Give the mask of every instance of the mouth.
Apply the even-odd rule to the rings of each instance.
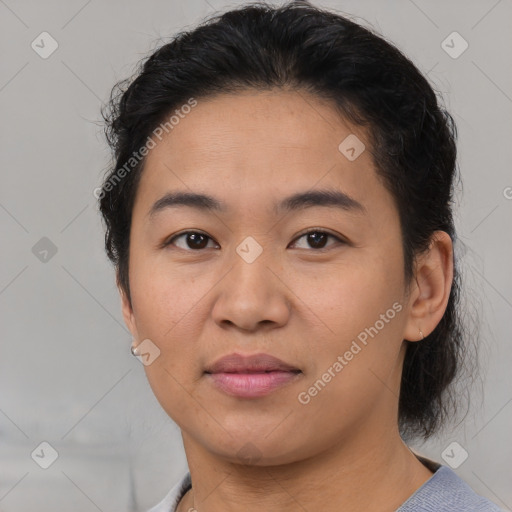
[[[244,398],[256,398],[265,396],[302,376],[302,371],[296,367],[268,354],[258,354],[250,356],[244,356],[237,353],[222,357],[205,370],[205,374],[217,389],[229,395]]]

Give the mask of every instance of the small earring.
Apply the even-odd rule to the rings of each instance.
[[[132,355],[136,357],[139,356],[137,347],[136,347],[132,345],[130,350],[131,350]]]
[[[421,329],[419,329],[420,337],[421,335],[421,340],[423,340],[425,338],[423,332],[422,333]]]

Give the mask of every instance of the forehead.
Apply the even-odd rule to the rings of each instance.
[[[159,149],[163,152],[181,147],[195,150],[192,155],[176,154],[177,157],[188,157],[207,158],[211,160],[228,157],[232,158],[238,154],[256,156],[262,147],[270,150],[289,151],[290,155],[306,151],[311,155],[338,156],[338,147],[341,135],[352,133],[356,128],[350,125],[336,112],[334,105],[304,92],[294,91],[287,92],[275,90],[273,91],[246,91],[235,94],[223,94],[197,101],[197,106],[180,120],[153,154],[158,158]],[[265,154],[258,154],[262,159]]]
[[[277,196],[289,195],[294,191],[312,189],[318,186],[336,188],[362,202],[379,185],[369,151],[364,151],[354,160],[349,160],[339,147],[349,136],[369,147],[364,131],[343,119],[332,104],[303,92],[265,91],[248,91],[243,93],[218,95],[212,98],[197,100],[197,105],[165,134],[147,156],[137,195],[137,202],[154,202],[164,193],[174,189],[217,192],[213,195],[231,198],[231,203],[246,204],[268,200]]]

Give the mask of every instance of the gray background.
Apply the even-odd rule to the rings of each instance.
[[[178,428],[161,409],[146,382],[142,366],[129,352],[131,337],[123,322],[112,270],[103,252],[103,231],[93,194],[110,159],[103,137],[99,109],[116,81],[131,75],[138,60],[159,44],[158,39],[190,27],[212,12],[242,3],[214,0],[85,1],[30,1],[0,0],[0,40],[3,58],[0,72],[1,152],[0,222],[2,229],[0,292],[2,348],[0,360],[0,512],[72,510],[76,512],[143,510],[161,499],[187,468]],[[510,219],[512,212],[511,138],[512,74],[507,54],[512,46],[512,4],[511,0],[451,1],[402,0],[382,1],[335,0],[318,3],[362,18],[406,52],[441,92],[458,125],[460,161],[465,187],[456,218],[460,235],[466,246],[463,259],[470,287],[468,292],[480,313],[483,384],[473,389],[472,409],[462,425],[419,447],[420,452],[443,463],[441,453],[454,441],[468,452],[468,458],[456,471],[478,492],[492,499],[505,510],[512,510],[512,446],[510,436],[512,413],[511,340],[512,291]],[[38,466],[30,455],[45,440],[57,450],[59,457],[47,470]],[[455,60],[446,53],[440,43],[455,30],[469,43],[469,48]],[[30,45],[45,30],[58,42],[58,49],[45,60]],[[46,236],[58,250],[54,255],[39,252]],[[460,41],[449,44],[460,50]]]

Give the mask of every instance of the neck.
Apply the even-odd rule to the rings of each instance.
[[[364,510],[394,511],[412,494],[432,476],[432,472],[419,461],[401,439],[397,429],[391,436],[389,431],[369,432],[359,431],[350,442],[345,441],[311,458],[284,465],[264,466],[252,466],[235,464],[206,451],[183,432],[183,439],[193,486],[179,504],[178,512],[194,509],[198,512],[216,512],[276,510],[283,512],[302,510],[321,510],[325,512],[353,512]]]

